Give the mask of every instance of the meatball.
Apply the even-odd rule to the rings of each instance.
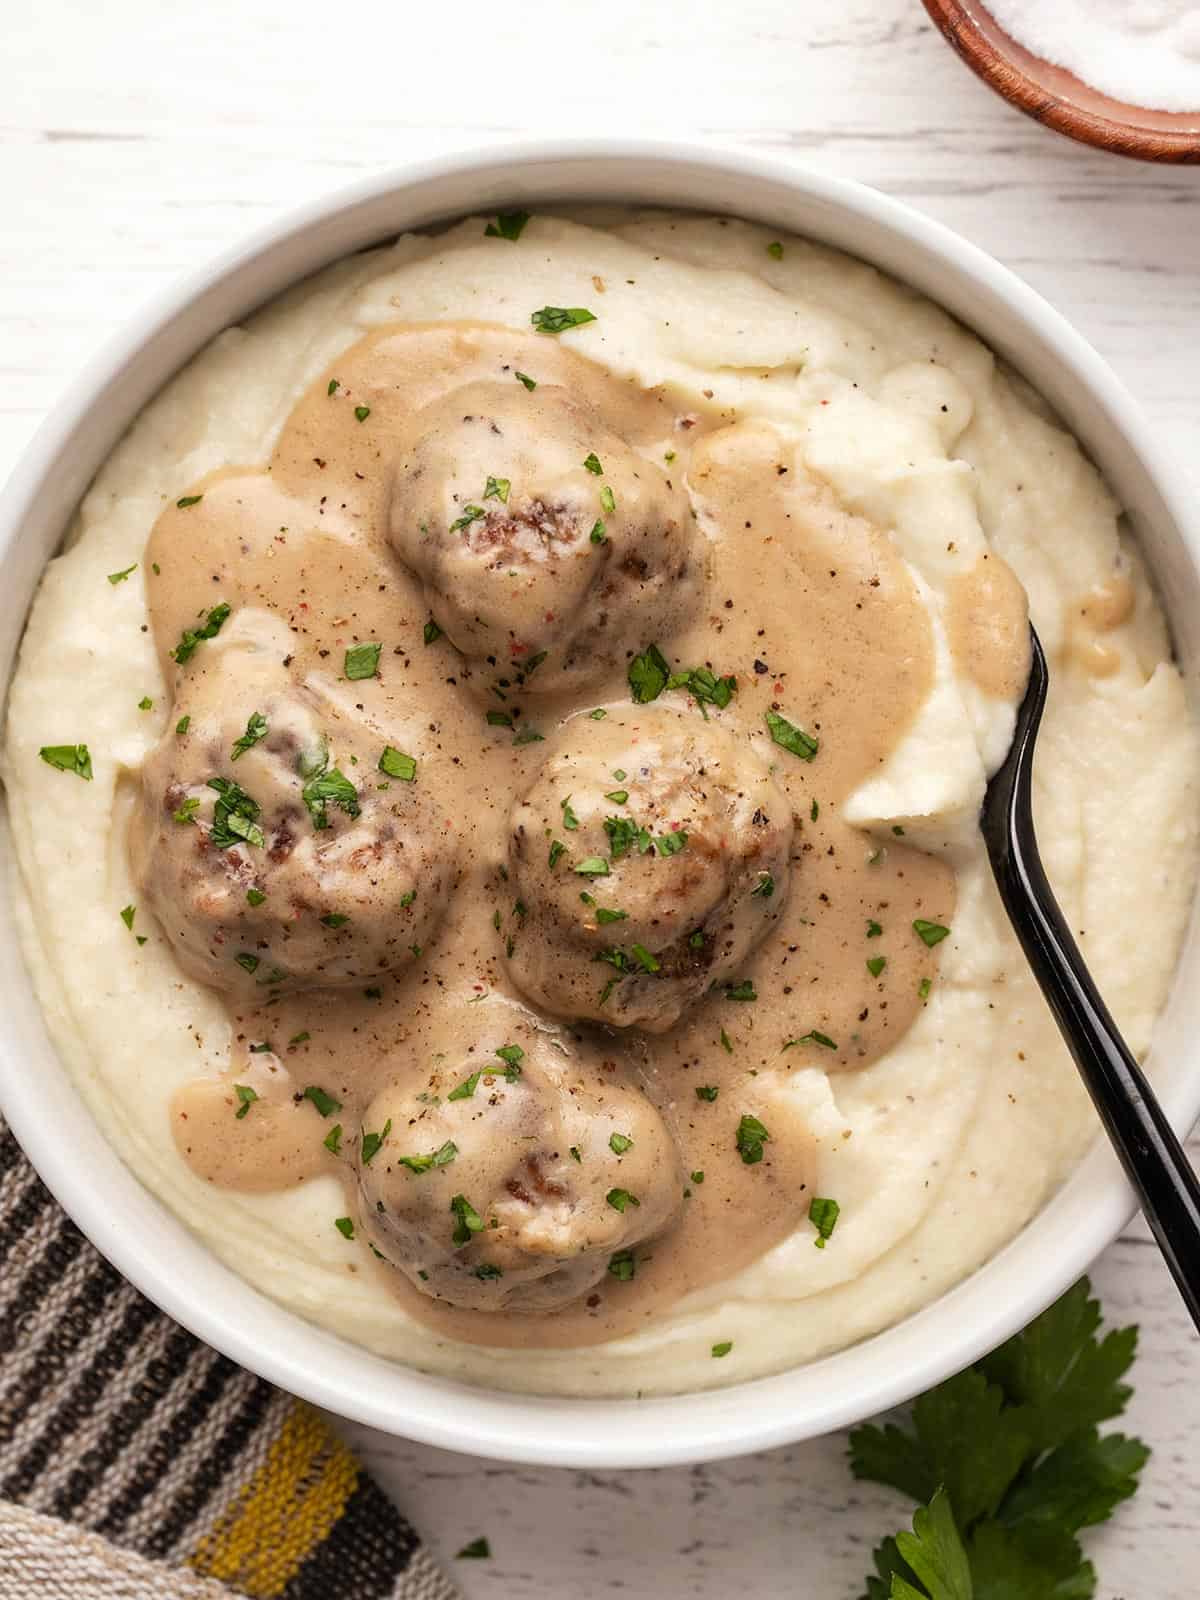
[[[563,387],[540,383],[532,393],[517,384],[482,381],[463,386],[415,413],[400,443],[389,511],[390,542],[403,563],[422,581],[429,610],[450,639],[489,683],[499,672],[530,693],[575,686],[595,678],[647,638],[675,631],[695,600],[699,578],[689,501],[656,464],[640,456]]]
[[[745,738],[689,711],[632,706],[610,708],[601,722],[580,714],[561,727],[532,786],[515,804],[510,818],[509,871],[526,914],[508,953],[509,974],[522,993],[554,1014],[664,1032],[712,985],[730,977],[776,921],[787,893],[793,821],[788,801]]]
[[[433,1059],[415,1054],[366,1110],[358,1153],[362,1222],[375,1249],[425,1294],[470,1309],[544,1312],[566,1305],[601,1281],[617,1257],[666,1230],[681,1209],[684,1181],[679,1151],[659,1112],[610,1057],[530,1019],[517,1005],[498,1000],[450,1026],[455,1035]]]
[[[251,648],[216,649],[186,682],[166,733],[143,767],[141,799],[131,821],[131,856],[143,901],[154,911],[186,973],[200,981],[243,997],[360,984],[411,962],[435,931],[456,876],[451,837],[411,763],[411,743],[401,751],[313,680],[295,685],[277,659]]]

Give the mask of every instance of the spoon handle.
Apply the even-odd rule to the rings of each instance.
[[[1196,1326],[1200,1330],[1200,1182],[1138,1063],[1125,1044],[1090,975],[1047,880],[1036,843],[1031,806],[1032,752],[1042,705],[1036,704],[1019,732],[999,783],[990,788],[983,823],[1000,896],[1032,969],[1080,1072]],[[1046,665],[1035,642],[1035,673]]]

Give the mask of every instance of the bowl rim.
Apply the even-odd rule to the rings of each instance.
[[[1079,143],[1130,159],[1169,164],[1200,163],[1200,113],[1173,113],[1181,118],[1191,116],[1196,125],[1190,129],[1136,123],[1099,113],[1054,92],[1025,69],[1021,61],[1042,59],[1013,39],[994,18],[986,5],[980,5],[991,23],[1013,46],[1011,53],[1000,50],[986,37],[968,0],[923,0],[925,9],[947,42],[975,75],[1004,100],[1034,120]],[[1118,109],[1127,104],[1092,88],[1071,74],[1061,70],[1091,95]],[[1154,116],[1153,109],[1128,104],[1131,111]],[[1157,113],[1162,119],[1173,114]]]
[[[900,1404],[970,1363],[1023,1326],[1080,1275],[1132,1215],[1135,1201],[1111,1152],[1097,1146],[1038,1216],[1041,1234],[1053,1209],[1063,1236],[1055,1253],[1031,1249],[1028,1228],[966,1280],[899,1324],[829,1357],[771,1376],[686,1395],[619,1400],[513,1395],[428,1376],[350,1345],[283,1308],[226,1268],[140,1183],[105,1140],[61,1062],[58,1075],[39,1080],[14,1042],[23,1023],[13,1020],[0,1031],[0,1105],[46,1185],[92,1242],[142,1292],[200,1338],[258,1375],[340,1416],[419,1442],[487,1458],[554,1466],[632,1469],[720,1459],[815,1437]],[[0,560],[45,562],[20,553],[22,532],[57,472],[73,507],[93,473],[69,453],[80,425],[107,401],[118,438],[148,399],[120,387],[154,351],[170,353],[174,372],[221,327],[212,303],[305,236],[327,235],[325,261],[343,256],[354,217],[382,203],[402,214],[390,230],[374,230],[375,242],[441,218],[524,198],[537,180],[547,201],[557,171],[578,198],[582,170],[636,202],[671,206],[691,175],[721,194],[720,213],[755,216],[758,194],[832,218],[848,232],[874,233],[892,260],[881,269],[902,276],[905,259],[920,264],[910,281],[944,271],[950,281],[935,298],[965,320],[1014,324],[1091,396],[1155,491],[1183,547],[1190,574],[1200,567],[1200,522],[1191,511],[1187,488],[1123,386],[1081,335],[1016,275],[941,224],[864,185],[770,157],[708,144],[636,139],[536,140],[452,152],[372,176],[287,213],[168,288],[110,339],[69,386],[27,448],[0,503]],[[1200,1073],[1165,1086],[1163,1104],[1180,1132],[1200,1113]],[[440,187],[475,199],[431,208],[422,223],[404,198]],[[24,1011],[41,1019],[20,957],[4,974]],[[181,329],[181,319],[206,305],[210,328],[199,336]],[[134,1208],[143,1227],[122,1226],[122,1205]],[[242,316],[277,289],[240,302]],[[317,267],[311,264],[284,281],[297,282]]]

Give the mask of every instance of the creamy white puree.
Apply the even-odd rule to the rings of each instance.
[[[4,776],[15,836],[18,909],[30,964],[51,1032],[93,1111],[130,1167],[231,1266],[286,1305],[372,1349],[420,1367],[512,1389],[603,1395],[681,1391],[748,1378],[816,1357],[897,1321],[981,1264],[1034,1215],[1094,1136],[1093,1114],[1000,911],[975,822],[985,781],[1012,733],[1012,695],[989,693],[963,673],[951,651],[948,599],[956,579],[990,548],[1017,571],[1051,663],[1052,687],[1036,773],[1037,822],[1047,868],[1093,972],[1135,1051],[1144,1051],[1166,993],[1193,890],[1198,747],[1157,604],[1101,478],[1035,399],[942,311],[859,262],[791,237],[776,260],[769,231],[739,223],[656,215],[607,221],[536,217],[514,245],[469,219],[438,238],[412,237],[324,272],[213,342],[140,417],[87,494],[67,552],[51,564],[33,609],[10,704]],[[563,344],[646,386],[667,383],[705,408],[770,422],[844,508],[890,530],[932,617],[937,671],[926,702],[885,769],[858,789],[846,811],[873,849],[902,825],[908,840],[945,855],[958,875],[957,905],[930,997],[906,1035],[872,1066],[830,1074],[815,1066],[758,1080],[765,1105],[785,1099],[805,1115],[818,1144],[813,1191],[840,1201],[840,1223],[824,1250],[807,1224],[730,1280],[692,1293],[644,1332],[583,1349],[489,1349],[441,1338],[402,1311],[364,1255],[329,1226],[343,1195],[331,1177],[279,1194],[236,1193],[201,1181],[177,1153],[167,1118],[172,1094],[190,1079],[226,1068],[231,1025],[217,996],[183,976],[146,911],[126,930],[118,911],[136,899],[124,841],[141,765],[170,713],[147,624],[141,553],[159,512],[212,468],[265,463],[287,411],[341,350],[383,323],[479,319],[527,330],[533,308],[589,305],[599,320],[561,336]],[[96,778],[85,784],[39,760],[41,745],[88,742]],[[711,1345],[732,1340],[733,1352],[714,1362]],[[140,563],[116,586],[106,575]]]

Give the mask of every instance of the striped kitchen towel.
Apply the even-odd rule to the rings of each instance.
[[[196,1340],[139,1294],[90,1246],[44,1188],[9,1131],[0,1121],[0,1600],[231,1600],[235,1596],[307,1600],[455,1600],[455,1591],[430,1560],[413,1530],[313,1409],[254,1377]]]

